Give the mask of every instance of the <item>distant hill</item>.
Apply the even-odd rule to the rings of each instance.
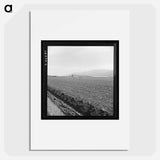
[[[84,76],[99,77],[113,77],[113,71],[111,70],[92,70],[83,72],[74,73],[71,75],[69,76]]]

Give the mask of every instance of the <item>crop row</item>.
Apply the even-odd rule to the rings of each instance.
[[[56,97],[73,108],[84,116],[109,116],[109,114],[107,112],[97,108],[91,104],[76,97],[74,97],[64,94],[62,91],[48,87],[48,90]]]

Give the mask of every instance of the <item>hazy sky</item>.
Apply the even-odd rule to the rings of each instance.
[[[55,75],[59,76],[68,75],[74,73],[92,70],[103,69],[113,70],[113,47],[111,46],[49,46],[48,49],[48,75]]]

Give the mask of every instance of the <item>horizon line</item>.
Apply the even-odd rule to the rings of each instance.
[[[112,71],[112,72],[115,70],[111,69],[93,69],[91,70],[86,70],[78,72],[74,72],[66,74],[60,75],[53,74],[49,76],[69,76],[73,75],[80,76],[88,76],[86,75],[78,75],[85,72],[95,71],[100,70]],[[91,77],[95,77],[97,76],[93,76]],[[105,76],[103,76],[103,77],[107,77]],[[102,77],[102,76],[101,76],[101,77]]]

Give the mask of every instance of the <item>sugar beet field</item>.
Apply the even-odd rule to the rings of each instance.
[[[60,77],[56,76],[48,76],[48,91],[57,99],[61,101],[72,108],[76,111],[82,116],[112,116],[113,114],[113,78],[111,77],[95,77],[79,76],[81,77],[64,76]],[[57,106],[61,108],[63,106]]]

